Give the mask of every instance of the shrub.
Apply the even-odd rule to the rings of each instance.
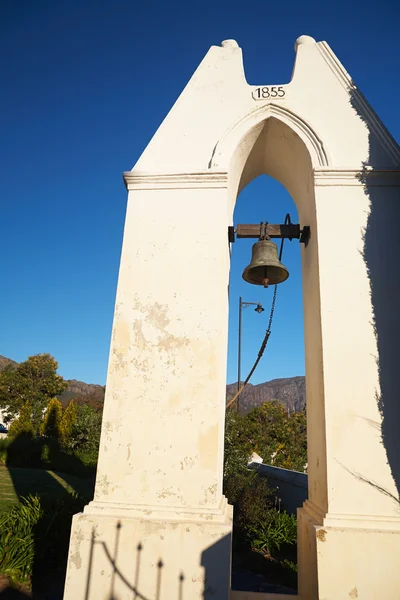
[[[0,516],[0,575],[5,576],[14,584],[29,584],[32,576],[36,582],[48,581],[49,573],[57,574],[57,580],[62,581],[64,576],[57,573],[64,570],[66,565],[72,516],[76,513],[81,511],[88,500],[81,496],[64,491],[54,502],[47,502],[45,507],[38,495],[20,499],[20,503],[7,512]]]
[[[30,403],[27,401],[22,407],[18,418],[14,420],[11,424],[9,428],[7,439],[12,440],[22,435],[32,437],[34,432],[32,421],[31,413],[32,411]]]
[[[60,435],[61,433],[60,441],[63,446],[67,446],[72,433],[73,427],[75,425],[77,416],[76,411],[75,403],[71,400],[67,407],[64,411],[62,417],[60,425]]]
[[[264,521],[260,523],[255,527],[250,527],[248,533],[251,545],[256,548],[263,551],[271,556],[276,550],[280,550],[283,545],[294,545],[297,541],[297,521],[295,516],[289,514],[285,511],[273,510],[269,510],[265,515]]]
[[[95,471],[97,460],[87,455],[83,452],[66,451],[61,448],[57,440],[49,438],[39,437],[33,438],[26,435],[20,435],[19,437],[11,441],[7,439],[0,441],[0,464],[5,464],[10,467],[41,468],[86,477],[91,477]]]
[[[7,459],[8,447],[10,443],[10,441],[6,438],[2,439],[0,439],[0,466],[2,466],[6,465]]]
[[[61,402],[57,398],[54,398],[49,401],[48,405],[41,428],[42,435],[55,440],[60,440],[61,434],[62,407]]]
[[[73,425],[69,436],[66,442],[66,447],[69,451],[73,451],[76,456],[84,462],[93,464],[97,463],[101,429],[102,417],[101,413],[88,405],[83,404],[76,407],[76,419]]]
[[[289,417],[283,407],[278,402],[269,402],[243,416],[234,411],[227,411],[226,418],[224,468],[224,492],[230,503],[234,505],[234,548],[242,557],[249,549],[255,549],[271,560],[265,561],[269,566],[261,566],[261,572],[266,569],[270,578],[273,570],[278,579],[282,577],[288,585],[296,587],[296,579],[295,546],[297,539],[297,523],[295,517],[276,508],[276,490],[270,487],[267,478],[260,477],[257,471],[248,469],[247,464],[252,452],[257,452],[268,462],[271,458],[275,458],[275,465],[291,469],[302,468],[306,461],[306,447],[305,414],[293,415]]]
[[[254,451],[261,455],[267,465],[271,460],[275,466],[303,472],[307,459],[306,418],[305,411],[289,415],[283,405],[276,401],[269,401],[256,408],[254,408],[243,418],[241,438],[246,443],[250,442],[251,448],[250,454]]]
[[[225,447],[224,476],[224,493],[230,503],[234,505],[234,543],[244,541],[251,545],[256,536],[256,532],[261,532],[271,510],[275,512],[274,503],[274,490],[269,487],[267,479],[259,476],[257,472],[249,469],[247,465],[249,457],[253,449],[254,434],[248,430],[246,418],[234,411],[229,411],[226,416]]]
[[[40,580],[48,584],[49,573],[55,574],[60,571],[64,571],[66,566],[71,528],[71,523],[73,515],[83,510],[89,499],[82,496],[76,493],[63,492],[57,499],[50,503],[47,503],[45,512],[42,518],[38,523],[35,530],[35,539],[36,545],[35,554],[34,577],[37,584]],[[57,579],[63,580],[63,575],[56,574]]]
[[[0,517],[0,574],[6,576],[13,583],[25,583],[31,574],[35,555],[35,550],[34,529],[41,518],[43,513],[39,497],[30,495],[28,498],[22,498],[21,502]]]
[[[252,478],[248,482],[241,492],[234,505],[234,524],[236,529],[240,532],[241,536],[251,544],[255,531],[261,530],[270,512],[275,511],[274,506],[274,494],[265,478],[260,478],[256,473],[252,473]]]
[[[8,440],[6,462],[7,466],[39,468],[41,467],[41,457],[43,444],[41,439],[32,437],[32,433],[28,434],[23,433],[13,439]]]
[[[286,569],[288,569],[294,573],[296,573],[298,572],[298,568],[297,563],[291,560],[284,558],[281,562],[282,567],[283,567]]]

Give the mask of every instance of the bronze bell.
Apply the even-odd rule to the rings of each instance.
[[[289,277],[289,273],[285,266],[280,261],[278,257],[278,250],[276,244],[269,240],[260,240],[252,246],[252,258],[251,262],[244,270],[242,275],[243,279],[249,283],[266,287],[283,282]]]

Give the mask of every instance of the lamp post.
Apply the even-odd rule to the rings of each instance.
[[[262,306],[260,302],[257,303],[253,302],[246,302],[242,301],[242,297],[239,298],[239,317],[238,340],[238,379],[237,386],[238,392],[240,388],[241,366],[241,348],[242,326],[242,309],[251,306],[256,306],[255,311],[260,314],[265,310]],[[239,406],[239,395],[237,401],[237,411]]]

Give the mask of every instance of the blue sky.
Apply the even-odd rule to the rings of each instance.
[[[137,2],[133,0],[37,0],[2,0],[0,7],[0,147],[1,167],[0,190],[0,250],[2,260],[0,306],[0,353],[20,362],[33,353],[50,352],[59,362],[59,371],[64,377],[104,384],[105,380],[126,203],[122,172],[132,167],[210,46],[233,37],[243,49],[247,81],[253,85],[289,81],[294,61],[293,41],[304,33],[329,43],[394,137],[400,140],[399,97],[400,88],[399,53],[399,4],[391,1],[324,4],[320,2],[248,3],[233,0],[218,2]],[[304,373],[304,361],[299,247],[296,241],[285,244],[284,261],[292,275],[279,289],[276,315],[270,345],[252,382]],[[276,182],[265,177],[253,182],[240,196],[234,222],[282,221],[287,211],[296,219],[295,206],[285,190]],[[239,294],[246,301],[261,301],[268,309],[272,293],[241,282],[240,272],[249,261],[251,241],[239,241],[234,246],[231,281],[230,348],[228,364],[228,382],[236,379],[237,309]],[[249,307],[243,313],[243,376],[250,367],[267,326],[267,310],[260,316]]]

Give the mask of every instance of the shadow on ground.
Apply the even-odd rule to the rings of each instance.
[[[21,434],[8,447],[6,464],[16,493],[19,499],[36,494],[40,495],[43,512],[43,516],[34,528],[34,538],[35,550],[31,581],[31,591],[20,588],[16,589],[3,583],[0,587],[0,600],[30,598],[37,600],[62,600],[66,570],[72,516],[81,511],[92,498],[95,474],[93,469],[89,469],[76,457],[65,453],[56,439],[33,438],[29,435]],[[70,473],[50,473],[45,469],[62,471],[66,467]],[[72,488],[72,492],[63,485],[63,480]]]

